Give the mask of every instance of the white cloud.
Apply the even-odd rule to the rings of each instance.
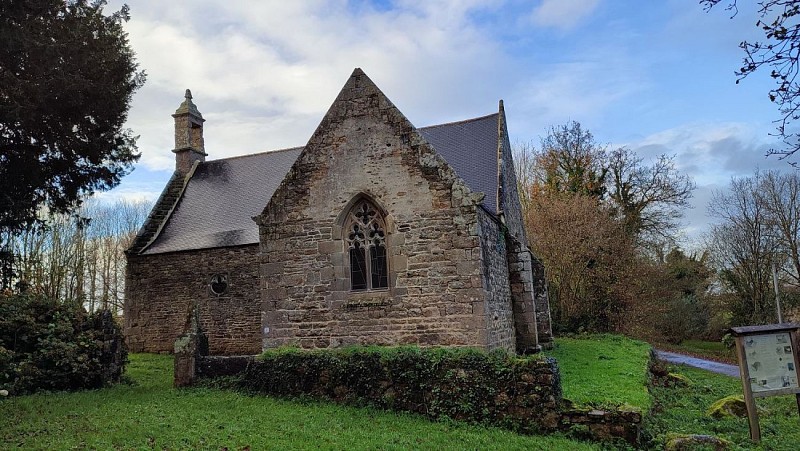
[[[91,198],[104,205],[113,204],[121,201],[136,202],[147,202],[154,203],[161,193],[160,191],[151,190],[154,184],[148,184],[147,187],[142,186],[138,188],[129,187],[103,192],[95,193]]]
[[[529,120],[534,117],[545,126],[562,123],[571,119],[587,122],[591,122],[608,107],[634,95],[643,89],[645,81],[641,79],[635,67],[631,64],[609,60],[578,59],[574,61],[547,65],[541,71],[535,72],[522,82],[512,97],[524,112],[520,119]],[[620,70],[609,71],[608,66],[615,66]]]
[[[501,93],[488,79],[501,83],[505,75],[496,69],[507,63],[501,47],[475,27],[468,15],[477,9],[493,8],[498,4],[468,0],[444,0],[420,4],[400,2],[395,9],[382,11],[369,6],[353,11],[351,3],[335,0],[309,2],[233,2],[223,5],[216,2],[137,2],[131,10],[132,20],[125,26],[142,68],[148,72],[148,81],[135,97],[127,125],[140,135],[141,164],[153,170],[168,170],[174,165],[171,114],[182,100],[184,88],[192,89],[194,100],[206,119],[205,130],[206,149],[211,159],[305,144],[354,67],[361,67],[417,126],[491,113]],[[454,111],[462,111],[458,116],[447,116]]]
[[[661,131],[629,145],[633,149],[645,157],[655,157],[661,154],[676,155],[676,162],[682,170],[693,175],[698,185],[726,185],[731,177],[751,175],[755,169],[786,169],[786,164],[773,157],[768,158],[765,156],[770,146],[776,144],[765,140],[766,132],[751,124],[739,123],[693,123]]]
[[[766,131],[751,124],[739,123],[706,123],[686,124],[652,134],[638,141],[621,145],[626,145],[647,161],[654,159],[661,155],[674,156],[676,165],[682,172],[691,176],[697,185],[694,196],[690,201],[691,208],[686,211],[684,222],[684,234],[690,243],[697,245],[713,221],[706,211],[714,191],[727,189],[732,177],[751,176],[756,169],[767,170],[789,170],[788,165],[773,157],[768,158],[764,156],[772,143],[765,141]]]
[[[566,30],[572,29],[584,19],[593,13],[599,3],[599,0],[542,0],[541,4],[535,8],[532,14],[533,22],[537,25],[543,27],[551,27]]]

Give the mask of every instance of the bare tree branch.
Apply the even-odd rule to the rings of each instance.
[[[800,135],[793,124],[800,118],[800,84],[797,79],[800,72],[800,0],[763,0],[758,3],[758,14],[760,18],[756,24],[764,33],[764,41],[749,42],[744,40],[739,45],[745,53],[742,67],[735,71],[737,85],[743,79],[761,69],[770,71],[770,77],[776,82],[776,87],[770,90],[768,94],[771,101],[777,105],[781,116],[776,122],[776,136],[783,141],[784,149],[770,149],[768,154],[776,156],[780,159],[788,159],[796,154],[800,148]],[[700,0],[707,11],[721,3],[727,3],[726,10],[733,11],[734,16],[738,13],[737,0]],[[792,166],[797,166],[798,162],[787,160]]]

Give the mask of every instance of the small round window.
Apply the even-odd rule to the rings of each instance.
[[[228,284],[227,275],[221,274],[215,274],[210,281],[210,288],[212,292],[216,295],[222,295],[226,293],[228,289]]]

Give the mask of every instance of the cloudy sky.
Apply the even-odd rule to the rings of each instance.
[[[756,10],[741,4],[737,17],[722,8],[706,13],[696,0],[663,0],[649,3],[638,0],[237,0],[224,2],[208,0],[129,0],[132,18],[125,26],[141,67],[147,74],[147,84],[136,93],[127,125],[139,135],[140,162],[120,186],[100,198],[157,197],[174,167],[172,115],[189,87],[205,119],[204,136],[209,159],[304,145],[354,68],[360,66],[417,127],[495,113],[498,99],[504,100],[512,141],[537,143],[548,127],[576,119],[601,143],[632,148],[647,160],[661,154],[674,155],[679,168],[692,176],[698,187],[685,220],[687,238],[696,239],[710,222],[705,209],[713,190],[725,188],[731,177],[752,174],[756,168],[790,170],[786,163],[764,154],[778,143],[770,136],[778,110],[766,97],[771,84],[767,74],[757,74],[735,85],[734,70],[741,65],[740,40],[758,38]],[[123,1],[111,0],[106,11],[117,10]]]

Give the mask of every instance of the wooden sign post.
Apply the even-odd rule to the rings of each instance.
[[[800,323],[785,323],[761,326],[736,327],[731,329],[735,337],[736,348],[748,417],[751,440],[759,443],[761,436],[758,415],[754,398],[792,394],[796,395],[798,410],[800,414],[800,345]]]

